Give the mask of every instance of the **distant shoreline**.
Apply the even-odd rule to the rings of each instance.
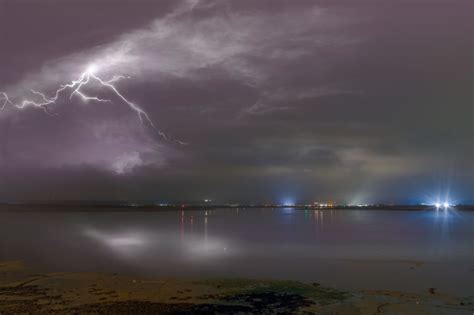
[[[149,203],[124,204],[116,203],[93,203],[71,202],[45,203],[37,202],[39,203],[0,203],[0,211],[23,211],[27,212],[46,211],[55,211],[59,212],[64,211],[67,207],[67,211],[80,212],[96,211],[99,212],[125,212],[130,211],[143,212],[166,211],[180,211],[232,209],[283,209],[306,210],[375,210],[411,211],[436,210],[435,206],[425,205],[386,205],[382,204],[362,206],[343,206],[323,207],[304,205],[289,206],[277,205],[196,205],[189,204],[181,205],[157,205]],[[458,205],[447,208],[447,210],[474,211],[474,205]],[[437,211],[446,211],[442,208]]]

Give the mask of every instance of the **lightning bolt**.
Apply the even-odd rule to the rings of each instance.
[[[132,110],[138,115],[138,117],[142,124],[145,122],[149,124],[158,134],[162,138],[167,141],[172,141],[182,145],[187,145],[188,143],[182,141],[169,138],[166,134],[158,129],[153,122],[146,111],[136,104],[126,98],[117,88],[114,83],[126,78],[130,78],[123,75],[114,75],[110,80],[105,80],[95,74],[95,70],[93,66],[90,66],[86,71],[82,73],[78,79],[74,80],[67,84],[60,85],[52,97],[47,97],[44,93],[34,90],[30,90],[32,94],[38,96],[38,101],[26,99],[19,103],[13,103],[6,92],[0,92],[0,97],[4,100],[0,107],[0,110],[4,110],[7,106],[7,105],[20,110],[30,107],[38,108],[42,110],[47,114],[53,116],[57,115],[50,112],[48,106],[56,103],[60,97],[61,94],[66,91],[71,91],[69,95],[69,101],[76,95],[85,101],[108,102],[113,102],[109,99],[103,99],[96,96],[90,96],[84,93],[81,89],[92,81],[94,81],[100,85],[108,89]]]

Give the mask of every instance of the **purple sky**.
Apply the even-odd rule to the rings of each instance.
[[[471,1],[412,0],[396,1],[272,1],[268,0],[202,1],[152,1],[2,0],[0,4],[0,88],[15,105],[27,100],[42,101],[29,90],[41,91],[51,98],[60,86],[78,79],[92,64],[96,69],[93,74],[107,81],[117,74],[128,77],[113,83],[120,93],[147,113],[156,130],[112,91],[94,81],[80,91],[111,102],[86,101],[66,90],[46,111],[32,107],[18,109],[8,103],[0,114],[0,200],[73,199],[153,199],[159,201],[214,199],[220,201],[303,201],[332,199],[342,202],[426,202],[449,192],[452,199],[461,202],[474,202],[473,61],[473,5]],[[0,107],[5,100],[0,93]],[[165,132],[168,141],[158,134]]]

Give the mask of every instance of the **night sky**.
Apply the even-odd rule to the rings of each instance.
[[[441,0],[360,1],[250,0],[220,1],[0,0],[0,89],[17,105],[25,99],[41,101],[31,88],[52,97],[60,85],[76,80],[93,64],[95,75],[107,80],[118,74],[129,77],[113,83],[117,90],[147,113],[155,128],[109,90],[93,81],[81,90],[88,95],[109,99],[110,102],[85,101],[78,95],[69,97],[71,91],[64,93],[46,111],[33,107],[18,109],[8,103],[0,114],[0,200],[99,200],[147,199],[165,202],[213,199],[219,202],[299,202],[326,200],[351,203],[368,202],[429,202],[441,194],[457,202],[474,202],[473,19],[473,1]]]

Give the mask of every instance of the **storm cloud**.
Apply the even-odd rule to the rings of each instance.
[[[127,77],[114,83],[119,91],[148,114],[156,130],[109,90],[93,83],[83,88],[87,93],[112,100],[104,103],[64,95],[48,108],[52,116],[37,108],[16,109],[7,105],[0,115],[0,200],[73,199],[148,199],[162,201],[214,199],[223,202],[243,201],[247,202],[280,201],[285,197],[300,201],[328,199],[344,202],[424,202],[427,195],[448,189],[459,202],[474,201],[474,173],[472,71],[472,3],[468,1],[429,1],[416,0],[382,4],[378,1],[351,1],[334,3],[323,1],[57,1],[6,1],[0,3],[0,91],[7,93],[12,102],[38,98],[31,90],[41,91],[51,97],[60,86],[75,80],[93,64],[96,75],[108,80],[119,74]]]

